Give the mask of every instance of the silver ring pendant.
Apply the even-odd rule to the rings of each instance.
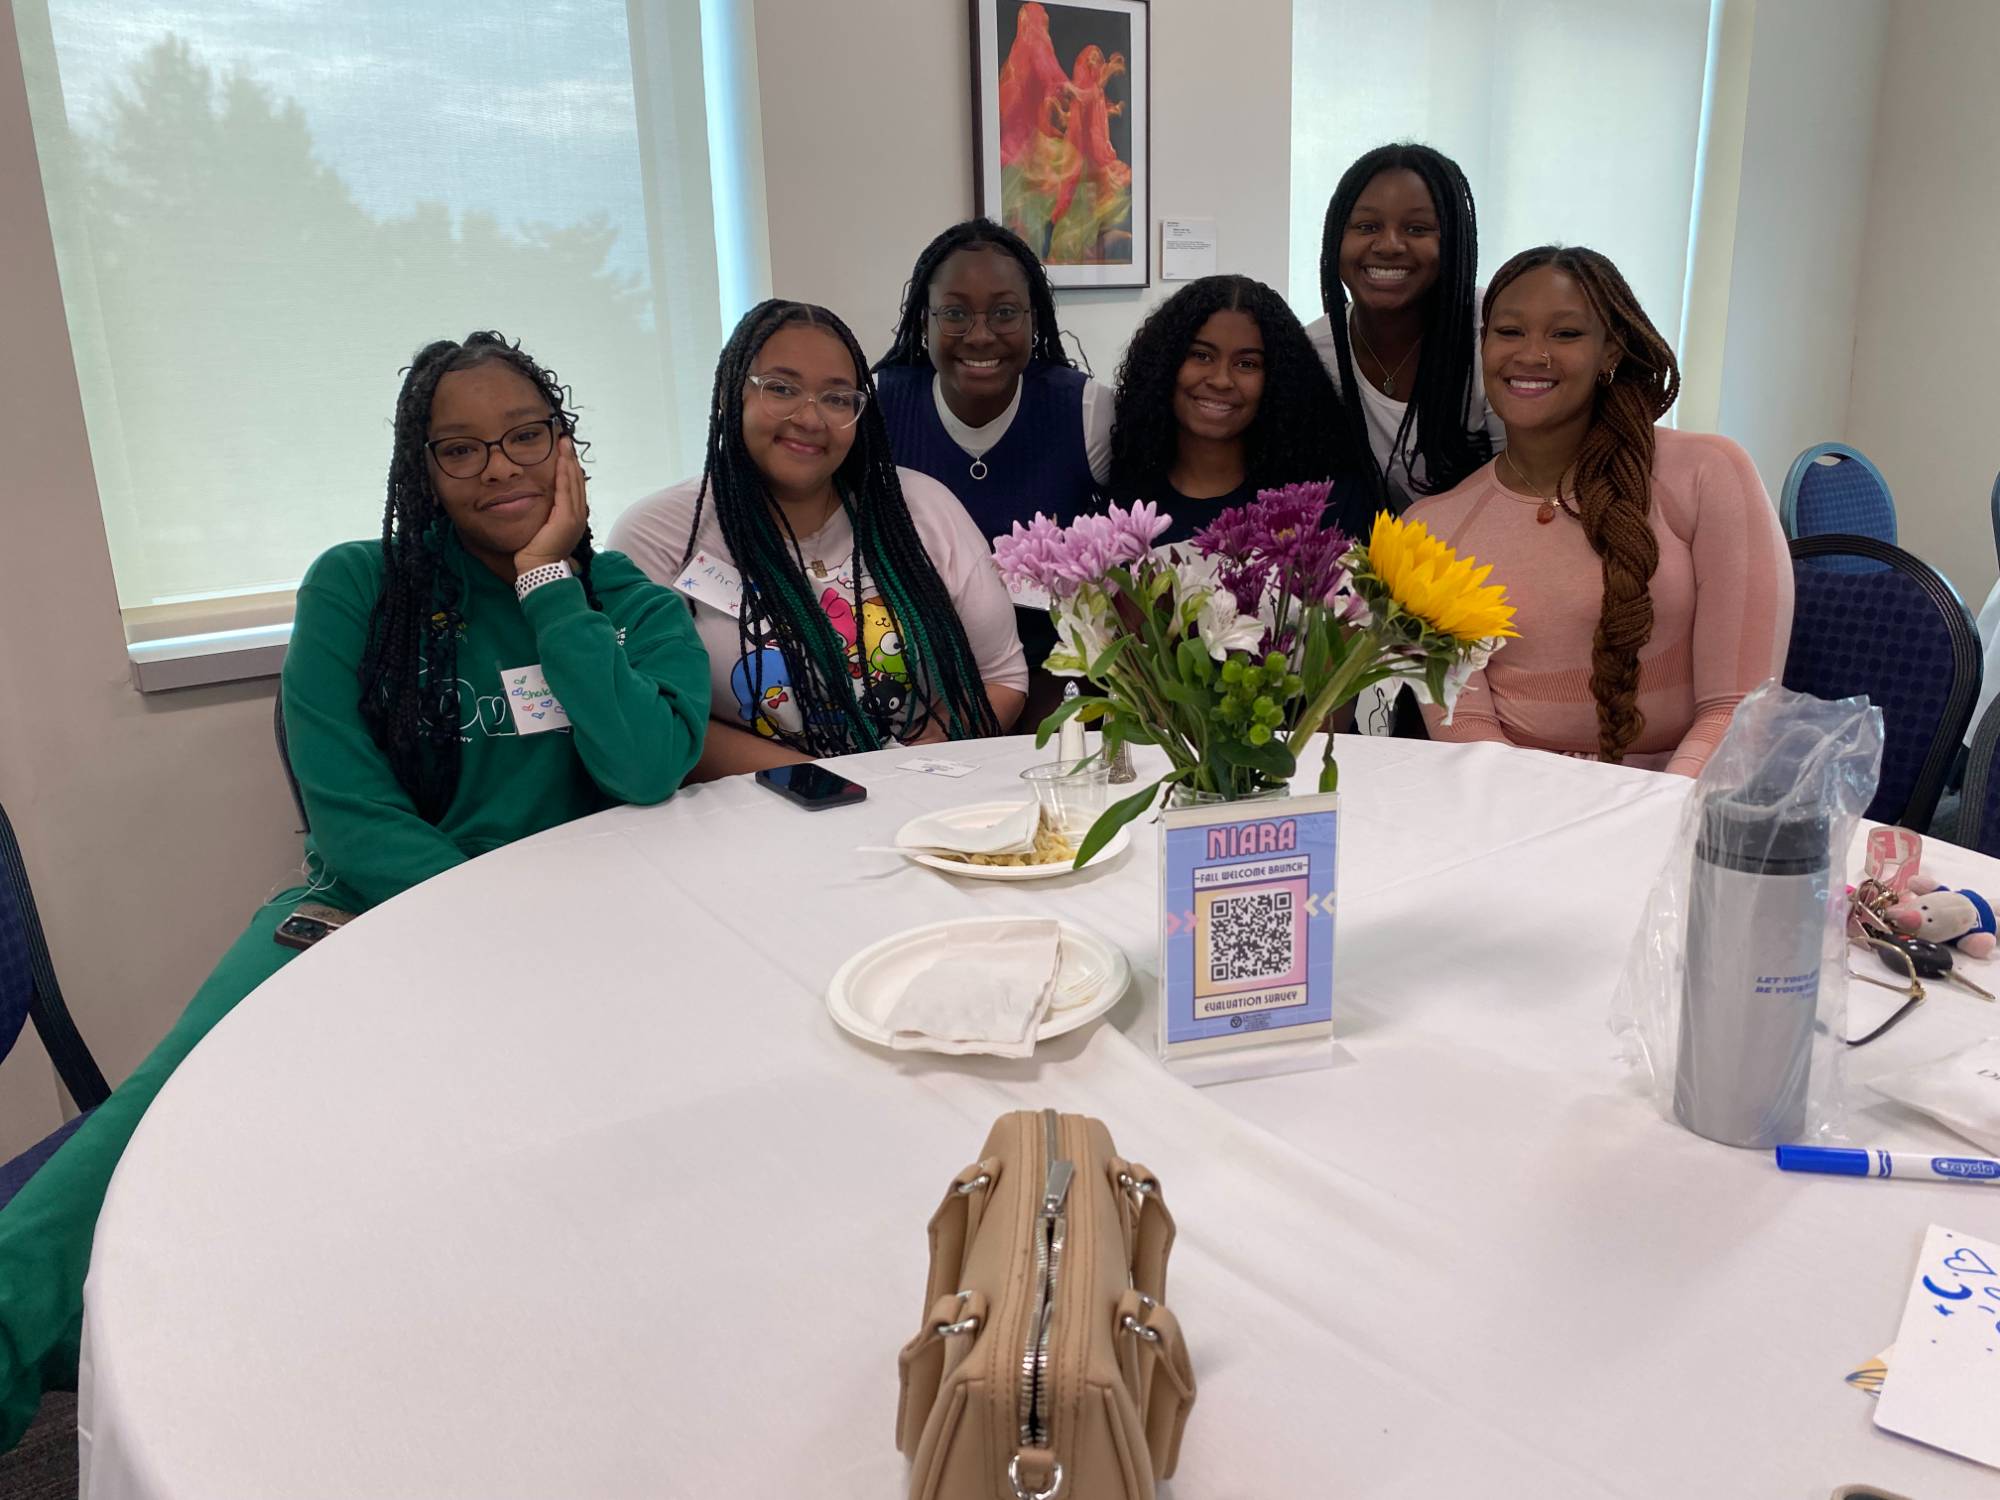
[[[990,472],[982,457],[973,461],[970,467],[970,476],[975,480],[983,480]]]

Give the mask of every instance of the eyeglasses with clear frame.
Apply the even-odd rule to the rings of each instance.
[[[929,315],[947,335],[960,336],[969,333],[975,322],[983,320],[987,328],[996,335],[1005,336],[1024,324],[1030,315],[1027,310],[1012,304],[1003,304],[981,314],[957,305],[928,308]]]
[[[808,405],[812,405],[829,427],[840,430],[855,426],[869,399],[867,391],[849,387],[833,387],[812,394],[793,381],[782,376],[749,374],[746,380],[758,393],[764,409],[775,421],[791,417]]]
[[[501,449],[514,465],[526,468],[545,461],[554,450],[560,418],[552,416],[516,426],[495,440],[459,435],[429,440],[424,445],[442,472],[453,478],[470,479],[485,473],[493,449]]]

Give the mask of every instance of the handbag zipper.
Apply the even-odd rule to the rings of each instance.
[[[1046,1447],[1050,1446],[1050,1409],[1053,1397],[1049,1372],[1050,1343],[1067,1230],[1066,1200],[1074,1173],[1073,1163],[1060,1157],[1059,1116],[1054,1109],[1043,1110],[1046,1171],[1042,1200],[1035,1229],[1036,1297],[1021,1360],[1017,1400],[1020,1442],[1023,1446]]]

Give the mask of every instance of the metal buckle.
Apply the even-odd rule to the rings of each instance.
[[[1121,1332],[1135,1335],[1151,1343],[1158,1344],[1162,1338],[1158,1331],[1142,1324],[1133,1315],[1127,1314],[1121,1318],[1120,1328]],[[1152,1299],[1147,1299],[1149,1306]]]
[[[976,1317],[968,1317],[949,1323],[934,1325],[934,1333],[940,1337],[973,1332],[980,1326],[980,1320]],[[969,1290],[961,1290],[956,1295],[958,1308],[962,1311],[972,1294]]]
[[[956,1185],[954,1191],[960,1196],[968,1196],[973,1192],[990,1184],[991,1179],[990,1174],[981,1173],[969,1182]]]
[[[1151,1179],[1138,1179],[1129,1173],[1121,1172],[1117,1178],[1118,1185],[1125,1190],[1143,1198],[1157,1192],[1158,1188],[1157,1180]]]
[[[1047,1488],[1031,1492],[1025,1488],[1020,1477],[1021,1456],[1017,1453],[1010,1462],[1008,1473],[1009,1480],[1017,1500],[1055,1500],[1063,1481],[1063,1468],[1059,1461],[1053,1462],[1051,1478]]]

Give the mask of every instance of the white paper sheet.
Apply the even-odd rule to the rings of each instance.
[[[1930,1225],[1895,1344],[1895,1356],[1874,1413],[1877,1426],[1995,1467],[2000,1465],[2000,1311],[2000,1244]]]

